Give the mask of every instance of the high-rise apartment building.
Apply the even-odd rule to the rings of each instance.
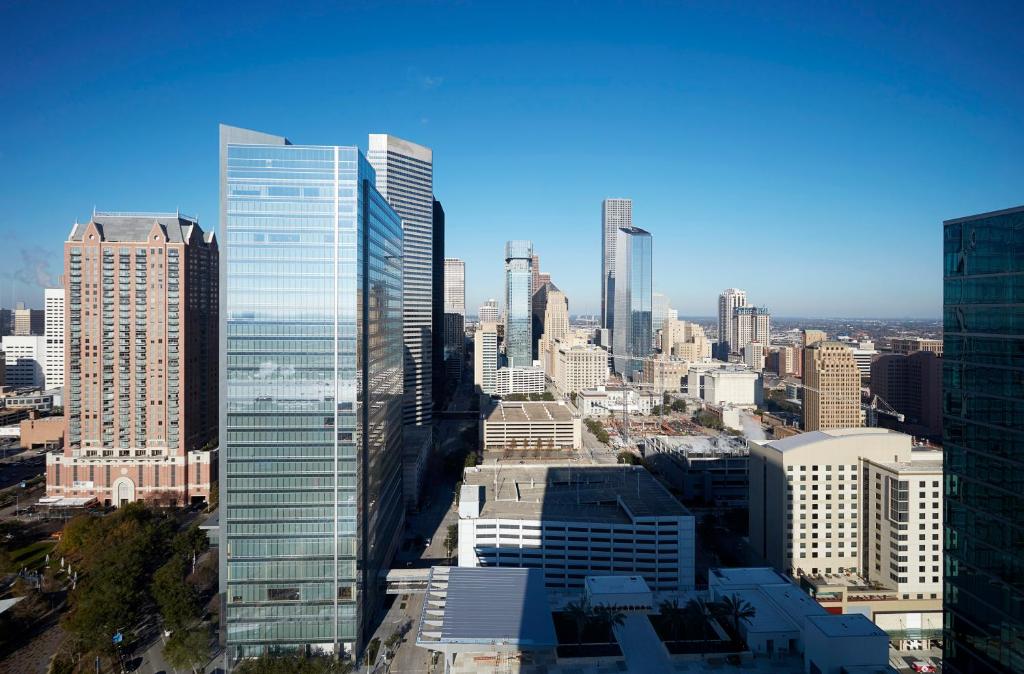
[[[747,297],[745,291],[737,288],[728,288],[719,295],[718,302],[718,337],[716,355],[720,360],[727,360],[730,353],[738,351],[730,342],[734,332],[733,328],[734,312],[736,308],[747,306]]]
[[[944,222],[944,262],[943,429],[946,473],[945,592],[944,672],[1024,672],[1024,516],[1024,392],[1021,387],[1024,376],[1024,206]]]
[[[376,189],[387,201],[402,220],[404,247],[403,270],[403,328],[405,348],[405,400],[403,419],[406,424],[429,425],[432,419],[433,367],[433,296],[434,224],[433,169],[431,149],[389,134],[370,134],[366,157],[376,172]]]
[[[804,350],[803,382],[804,386],[802,414],[803,431],[811,431],[861,426],[860,389],[860,371],[854,358],[852,349],[841,342],[829,341],[819,341],[813,343]]]
[[[74,225],[64,246],[64,279],[66,284],[65,349],[66,366],[64,408],[67,431],[63,455],[47,454],[47,496],[96,497],[100,502],[119,506],[138,500],[161,503],[180,503],[207,499],[215,471],[216,453],[209,451],[217,437],[218,331],[218,244],[212,232],[205,232],[195,219],[178,214],[94,214],[89,223]]]
[[[765,346],[761,343],[757,341],[750,341],[743,348],[743,362],[755,372],[760,372],[764,370],[765,366]]]
[[[44,290],[44,335],[46,343],[45,371],[46,389],[52,389],[64,387],[65,351],[65,292],[63,288],[49,288]]]
[[[531,367],[533,362],[532,302],[533,294],[532,263],[533,251],[531,241],[514,240],[506,242],[505,251],[505,352],[509,367]]]
[[[444,303],[443,307],[444,323],[444,342],[445,346],[444,363],[446,377],[456,383],[461,379],[463,364],[465,357],[465,264],[463,260],[455,258],[445,258],[444,263]]]
[[[758,342],[763,345],[770,344],[771,315],[766,307],[741,306],[733,309],[732,331],[729,341],[731,352],[743,354],[747,345],[752,342]]]
[[[619,228],[616,245],[614,326],[612,332],[613,354],[616,371],[627,378],[642,370],[642,359],[653,351],[651,306],[652,300],[652,235],[645,230],[635,227]]]
[[[616,249],[619,229],[632,227],[632,200],[621,198],[604,199],[602,205],[601,244],[602,256],[601,279],[601,327],[610,330],[614,330],[616,256]]]
[[[434,406],[439,409],[446,404],[448,385],[447,381],[446,354],[446,323],[444,306],[445,302],[445,271],[444,267],[445,253],[445,212],[440,202],[434,198],[432,205],[432,297],[431,318],[432,326],[431,333],[432,355],[432,397]],[[461,376],[461,362],[458,373],[451,374]],[[457,382],[458,378],[452,384],[452,389]]]
[[[498,367],[498,346],[497,323],[489,321],[480,322],[474,335],[474,385],[481,392],[490,394],[495,391],[497,381],[496,374]]]
[[[268,652],[358,654],[369,639],[383,596],[379,578],[390,565],[403,523],[403,331],[403,231],[401,218],[377,190],[374,169],[356,146],[293,145],[284,137],[221,126],[221,228],[224,238],[221,422],[220,577],[228,663]],[[413,295],[427,305],[424,327],[429,328],[429,243],[418,237],[416,256],[427,255],[427,284]]]
[[[496,299],[488,299],[485,303],[478,308],[478,321],[482,323],[485,322],[490,322],[497,323],[500,319],[501,313]]]
[[[712,348],[710,342],[705,335],[703,327],[698,324],[669,317],[664,320],[660,327],[661,333],[662,353],[691,362],[701,361],[711,357]]]
[[[801,356],[802,356],[800,347],[789,345],[778,346],[777,353],[778,362],[776,372],[780,377],[784,377],[788,375],[799,375],[802,370]]]

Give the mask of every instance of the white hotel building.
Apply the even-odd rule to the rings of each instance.
[[[460,567],[494,566],[544,569],[546,587],[551,591],[582,589],[587,575],[641,575],[654,592],[690,590],[694,587],[694,517],[644,468],[630,466],[485,466],[466,469],[460,495],[458,532],[458,563]]]

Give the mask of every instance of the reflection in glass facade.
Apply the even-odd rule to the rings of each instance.
[[[224,241],[220,456],[221,588],[224,596],[228,662],[268,652],[318,651],[339,653],[362,648],[382,596],[378,575],[389,565],[402,525],[401,453],[402,357],[402,232],[400,219],[374,188],[374,171],[356,147],[292,145],[284,138],[221,126],[221,218]]]
[[[944,318],[943,411],[946,492],[944,669],[951,672],[1024,672],[1024,207],[944,222]]]
[[[652,351],[652,238],[649,232],[636,227],[619,228],[616,245],[615,300],[613,337],[613,356],[615,371],[626,377],[632,377],[634,373],[642,370],[642,362],[633,359],[647,357]]]
[[[532,262],[533,250],[531,241],[513,240],[506,243],[505,254],[506,288],[506,320],[505,333],[506,355],[509,367],[528,367],[532,365],[532,313],[533,279]]]

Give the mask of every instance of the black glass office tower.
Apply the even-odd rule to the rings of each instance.
[[[946,489],[945,512],[944,663],[946,671],[962,673],[1024,672],[1024,206],[1012,209],[952,220],[944,222],[944,316],[943,413]]]
[[[402,405],[403,393],[402,270],[403,236],[400,217],[376,190],[374,170],[357,147],[294,145],[282,137],[221,126],[221,235],[223,239],[221,310],[220,485],[221,580],[228,664],[266,653],[316,653],[348,655],[364,647],[383,597],[382,574],[388,567],[402,528]]]

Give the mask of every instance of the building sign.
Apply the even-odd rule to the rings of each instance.
[[[73,481],[72,485],[72,489],[94,489],[94,481]]]

